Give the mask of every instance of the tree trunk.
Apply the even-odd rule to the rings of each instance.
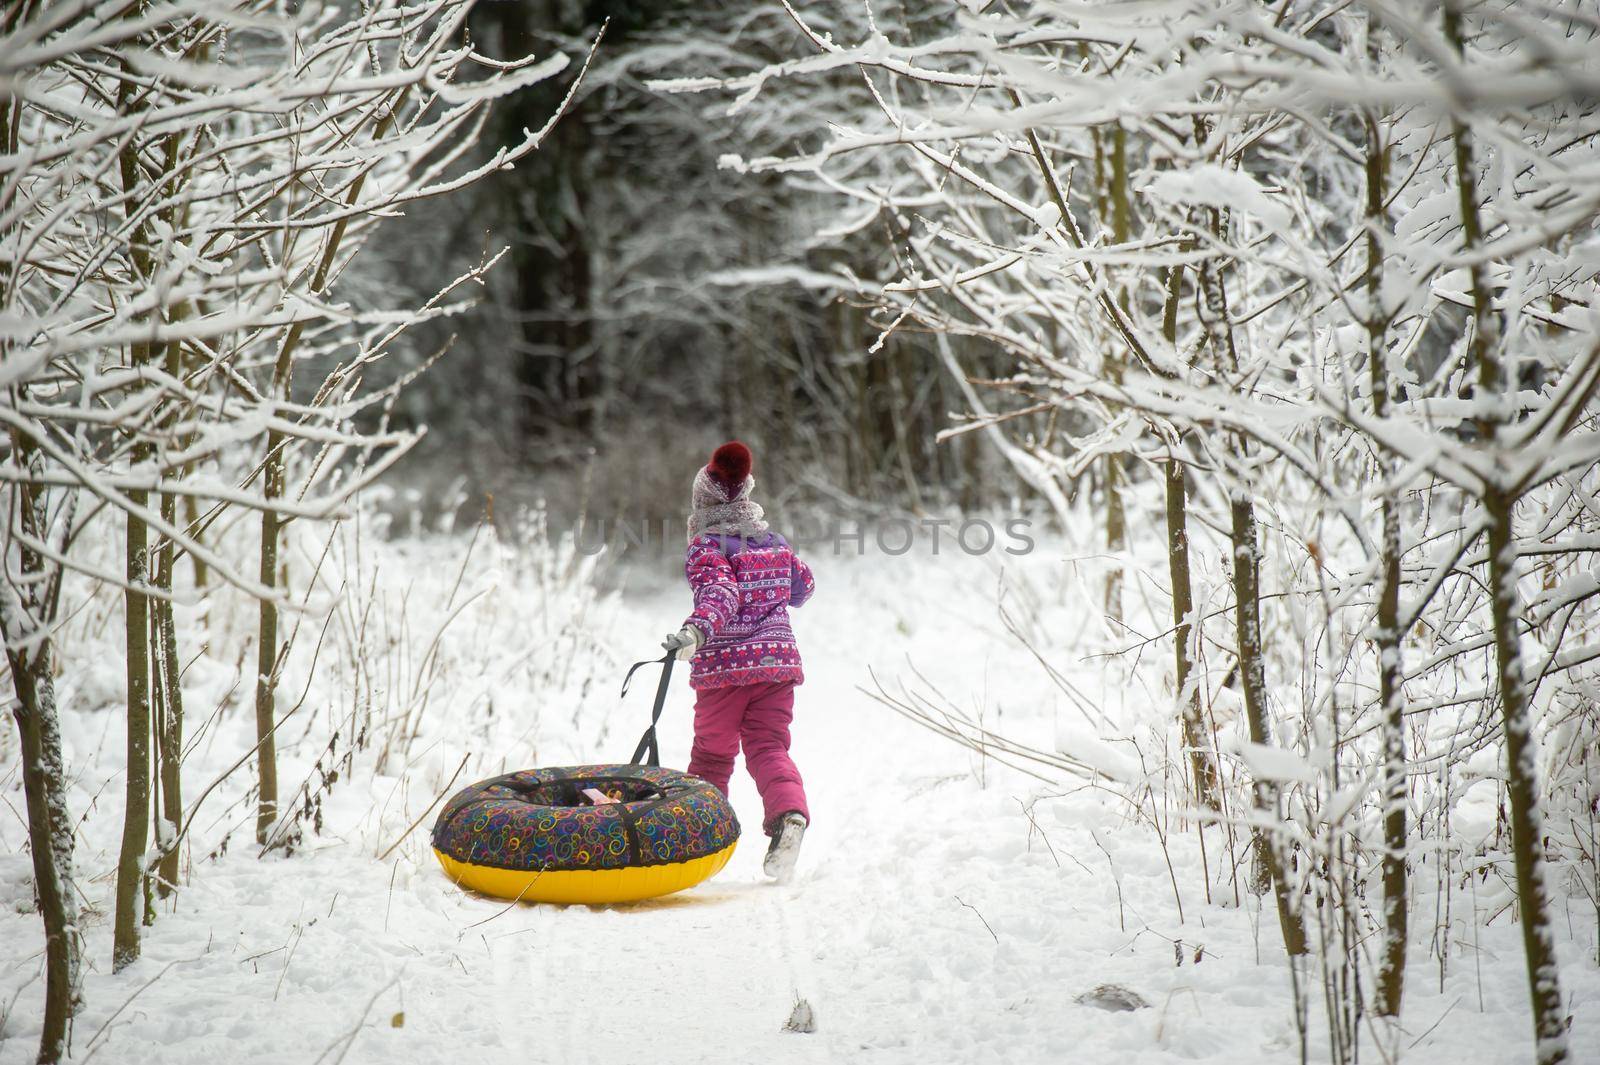
[[[184,708],[181,684],[181,666],[171,594],[175,575],[176,549],[171,537],[163,537],[157,552],[156,585],[166,596],[153,601],[152,633],[155,640],[161,686],[156,747],[162,808],[157,841],[160,849],[155,872],[156,890],[163,899],[177,889],[181,864],[181,842],[178,835],[183,819],[181,767],[184,729]],[[180,379],[184,370],[182,345],[175,341],[167,343],[165,369],[170,376]],[[164,522],[174,529],[178,524],[178,497],[169,491],[161,493],[160,512]],[[186,496],[189,534],[198,540],[201,534],[195,498]],[[168,174],[177,173],[178,139],[168,138]],[[204,564],[192,553],[196,587],[203,587],[207,576]],[[187,220],[187,207],[173,210],[168,225]],[[171,473],[178,480],[186,478],[194,464],[188,462]],[[190,308],[184,304],[174,309],[177,316],[186,317]],[[170,414],[164,423],[170,427],[174,419]],[[209,46],[202,52],[209,57]]]
[[[1232,580],[1235,602],[1235,627],[1239,677],[1251,741],[1263,745],[1272,743],[1266,701],[1263,640],[1259,605],[1260,554],[1254,507],[1247,485],[1242,484],[1229,488],[1231,528]],[[1198,269],[1199,307],[1209,346],[1219,367],[1238,374],[1239,360],[1229,314],[1226,286],[1220,262],[1207,260]],[[1253,841],[1272,882],[1285,949],[1293,959],[1309,952],[1306,932],[1295,894],[1288,882],[1285,857],[1275,835],[1256,830]],[[1255,808],[1277,823],[1283,820],[1280,790],[1274,780],[1256,780],[1253,785]],[[1247,439],[1235,433],[1231,438],[1233,453],[1243,468],[1249,456]],[[1210,227],[1221,237],[1226,224],[1221,210],[1211,209]],[[1196,119],[1196,143],[1205,143],[1204,130]]]
[[[915,470],[912,441],[917,435],[907,421],[907,415],[913,401],[915,389],[911,387],[909,375],[904,364],[908,361],[905,341],[894,337],[875,357],[882,361],[884,373],[883,387],[896,463],[908,502],[915,513],[921,513],[923,504],[920,487]]]
[[[1192,588],[1187,520],[1187,469],[1179,457],[1185,434],[1178,434],[1165,470],[1165,510],[1174,631],[1175,695],[1180,701],[1180,714],[1197,803],[1210,809],[1220,809],[1220,777],[1212,751],[1213,745],[1203,717],[1198,686],[1191,687],[1192,664],[1189,649],[1194,634],[1191,619],[1194,608]],[[1169,346],[1175,345],[1182,273],[1180,267],[1169,269],[1163,317],[1163,334]]]
[[[265,595],[259,602],[258,635],[258,672],[255,704],[257,733],[258,799],[256,841],[264,847],[277,814],[277,803],[275,690],[280,653],[278,645],[278,612],[276,599]],[[269,429],[263,469],[265,506],[262,515],[258,581],[268,591],[276,588],[282,518],[272,507],[284,494],[287,437],[277,429]],[[291,398],[293,359],[304,328],[303,321],[290,325],[275,359],[270,394],[286,402]],[[327,237],[309,285],[309,292],[320,295],[328,284],[348,223],[348,216],[337,222]],[[374,124],[372,136],[376,143],[384,138],[398,111],[398,101]],[[346,207],[358,204],[366,177],[364,173],[352,181],[345,196]]]
[[[256,838],[258,844],[265,845],[277,816],[277,786],[275,736],[275,692],[278,655],[278,606],[272,598],[264,597],[259,600],[257,681],[255,703],[257,745],[258,795]],[[278,431],[269,429],[265,470],[265,494],[269,503],[262,513],[258,580],[265,589],[275,589],[277,580],[280,517],[270,506],[271,501],[282,497],[284,479],[283,460],[284,438]],[[287,380],[279,395],[287,395]]]
[[[1169,574],[1172,587],[1172,611],[1174,624],[1175,686],[1197,803],[1210,809],[1220,809],[1220,782],[1209,736],[1202,716],[1198,686],[1191,686],[1190,644],[1193,631],[1190,619],[1194,608],[1191,581],[1187,526],[1187,470],[1175,456],[1166,464],[1165,479]]]
[[[1239,489],[1230,492],[1233,585],[1239,672],[1251,742],[1265,746],[1272,742],[1265,701],[1264,653],[1259,610],[1259,552],[1253,502]],[[1302,917],[1288,879],[1282,848],[1270,834],[1257,831],[1256,842],[1270,875],[1286,950],[1292,957],[1308,954],[1308,943]],[[1256,809],[1278,822],[1283,818],[1280,789],[1275,781],[1257,779],[1253,786]]]
[[[1520,597],[1518,592],[1512,517],[1514,499],[1494,489],[1483,500],[1489,520],[1490,583],[1499,687],[1506,747],[1507,785],[1521,923],[1536,1039],[1537,1065],[1558,1065],[1569,1060],[1567,1021],[1562,1005],[1559,972],[1553,939],[1544,866],[1544,842],[1536,752],[1520,650]]]
[[[17,651],[12,618],[7,618],[4,627],[16,699],[12,709],[19,733],[36,896],[46,938],[45,1004],[38,1062],[51,1063],[66,1059],[68,1025],[76,1007],[80,948],[76,904],[72,894],[72,840],[74,827],[66,806],[66,781],[52,678],[46,665],[51,655],[51,640],[39,640],[31,653]]]
[[[201,527],[201,517],[196,499],[192,496],[186,496],[184,501],[186,526],[185,531],[186,535],[196,542],[201,542],[203,531]],[[208,567],[198,553],[191,551],[187,553],[193,569],[193,578],[196,588],[205,588],[209,582]]]
[[[152,631],[157,653],[156,663],[161,681],[156,746],[162,809],[157,841],[160,852],[156,867],[156,891],[163,898],[171,894],[178,881],[180,859],[178,833],[182,820],[181,762],[184,712],[181,685],[181,669],[171,597],[174,577],[175,545],[170,537],[163,537],[158,547],[155,574],[155,586],[165,595],[152,601]],[[182,377],[182,345],[172,341],[166,346],[166,372],[174,378]],[[161,493],[160,514],[168,527],[177,527],[177,497],[171,492]],[[176,139],[169,141],[169,158],[176,155]],[[186,466],[175,473],[179,478],[188,470]]]
[[[1378,980],[1378,1006],[1381,1015],[1395,1017],[1400,1013],[1408,939],[1408,794],[1405,740],[1401,633],[1399,629],[1400,539],[1398,504],[1388,489],[1382,504],[1381,584],[1375,640],[1378,657],[1379,696],[1382,709],[1384,854],[1382,874],[1385,921],[1384,957]]]
[[[1105,610],[1108,616],[1119,622],[1123,619],[1122,593],[1123,573],[1119,558],[1127,549],[1127,529],[1123,489],[1126,478],[1123,454],[1110,454],[1104,458],[1107,551],[1114,556],[1106,580]],[[1119,124],[1113,128],[1105,199],[1110,205],[1112,239],[1119,244],[1128,241],[1131,227],[1126,150],[1126,130]],[[1105,365],[1107,379],[1114,385],[1121,384],[1125,372],[1118,345],[1108,343]],[[1118,301],[1125,309],[1127,304],[1126,291],[1118,294]]]
[[[177,836],[182,820],[181,764],[184,710],[180,680],[180,661],[172,603],[169,599],[157,599],[152,604],[161,680],[161,710],[156,747],[160,768],[159,777],[162,807],[162,829],[158,836],[158,844],[161,849],[156,872],[156,890],[162,898],[168,896],[179,882],[180,848]],[[156,587],[167,593],[173,588],[174,549],[171,539],[165,539],[158,552]],[[170,493],[163,493],[160,507],[163,518],[169,525],[176,524],[176,498]]]
[[[1518,495],[1504,484],[1489,483],[1481,498],[1488,521],[1489,579],[1499,695],[1505,736],[1512,843],[1538,1065],[1558,1065],[1569,1060],[1569,1042],[1548,906],[1540,793],[1532,719],[1520,652],[1520,594],[1518,590],[1513,517]],[[1492,452],[1498,451],[1507,395],[1512,386],[1500,349],[1501,331],[1492,303],[1487,267],[1481,257],[1475,257],[1468,269],[1473,306],[1472,334],[1467,353],[1478,371],[1480,415],[1477,426],[1481,444]],[[1481,247],[1482,233],[1473,148],[1469,128],[1457,117],[1452,129],[1464,250],[1469,254]],[[1443,32],[1459,56],[1464,50],[1458,1],[1443,5]],[[1504,471],[1503,460],[1490,468]]]
[[[124,824],[117,871],[112,971],[120,970],[140,956],[141,901],[145,874],[144,857],[148,846],[150,769],[149,764],[150,718],[149,599],[144,590],[148,577],[148,532],[145,520],[131,511],[126,518],[125,573],[126,762]],[[137,144],[131,141],[120,152],[120,168],[123,190],[129,197],[128,213],[134,214],[140,201],[141,186]],[[129,237],[135,278],[151,277],[151,258],[146,225],[138,224]],[[130,468],[139,469],[151,460],[152,446],[143,436],[135,441],[130,451]],[[151,344],[140,342],[130,346],[130,361],[136,369],[151,361]],[[135,508],[144,508],[148,502],[148,492],[131,488],[126,495]],[[125,109],[132,93],[132,81],[124,81],[118,110]]]
[[[51,565],[39,552],[19,543],[20,583],[0,582],[0,625],[15,696],[11,709],[18,731],[35,894],[45,936],[45,1000],[37,1062],[48,1065],[66,1060],[71,1019],[81,1004],[81,938],[73,877],[74,825],[68,808],[66,774],[52,674],[53,644],[47,627],[55,616],[61,569],[50,578]],[[35,541],[46,541],[49,533],[41,487],[23,481],[15,486],[8,512]],[[11,435],[11,460],[18,469],[37,472],[38,455],[31,437],[14,430]],[[0,151],[17,152],[17,100],[0,104]],[[25,5],[9,5],[0,27],[11,32]],[[7,568],[10,535],[0,549],[0,566]],[[0,364],[5,364],[11,344],[0,338]],[[13,385],[11,401],[15,403],[26,389]]]
[[[1383,854],[1384,940],[1376,991],[1377,1013],[1392,1018],[1400,1016],[1408,942],[1408,797],[1402,685],[1402,644],[1399,617],[1401,558],[1399,509],[1394,487],[1395,463],[1388,456],[1380,456],[1378,473],[1382,484],[1380,552],[1380,590],[1374,638],[1377,653],[1383,744]],[[1376,114],[1367,114],[1366,179],[1366,265],[1365,276],[1367,351],[1372,410],[1378,420],[1387,416],[1389,403],[1388,316],[1382,302],[1383,249],[1381,235],[1389,230],[1385,205],[1387,156]]]
[[[113,956],[113,972],[138,959],[140,948],[141,899],[145,872],[144,856],[148,847],[150,770],[149,599],[141,589],[147,580],[147,530],[144,520],[130,513],[126,525],[125,578],[128,586],[124,593],[127,702],[125,795],[123,834],[117,870]],[[144,506],[148,494],[136,489],[126,493],[135,506]],[[136,445],[133,460],[135,466],[148,459],[148,445]]]
[[[81,940],[73,881],[74,826],[66,802],[66,777],[51,668],[53,646],[46,627],[55,610],[45,558],[32,549],[19,545],[24,603],[9,584],[0,584],[0,633],[3,637],[15,695],[11,709],[18,728],[36,899],[45,934],[45,1005],[37,1061],[52,1064],[66,1059],[70,1020],[80,1003]],[[17,486],[13,513],[29,536],[41,541],[47,538],[38,487],[24,483]],[[28,468],[34,453],[31,443],[21,433],[12,433],[12,447],[21,467]]]

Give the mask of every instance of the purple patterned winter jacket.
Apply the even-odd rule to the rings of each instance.
[[[688,544],[685,572],[693,593],[694,609],[684,623],[698,628],[708,638],[691,660],[691,688],[700,689],[774,682],[803,683],[802,663],[786,608],[803,604],[814,591],[814,577],[783,537],[770,531],[750,539],[718,534],[701,535]]]

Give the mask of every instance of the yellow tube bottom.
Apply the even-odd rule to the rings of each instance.
[[[495,868],[459,861],[435,849],[435,853],[446,874],[460,886],[488,895],[511,900],[563,904],[605,904],[636,901],[677,892],[704,881],[719,872],[732,857],[737,840],[718,852],[684,862],[609,870],[536,871]]]

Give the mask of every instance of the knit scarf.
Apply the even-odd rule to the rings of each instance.
[[[762,508],[749,497],[755,482],[753,476],[747,476],[737,492],[731,493],[703,466],[696,475],[691,492],[691,508],[687,523],[688,540],[692,541],[700,536],[710,534],[734,535],[744,539],[749,539],[768,531]]]

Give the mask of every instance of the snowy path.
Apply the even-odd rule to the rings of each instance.
[[[794,887],[776,888],[762,879],[758,797],[741,768],[732,797],[747,831],[732,864],[710,883],[666,900],[606,909],[511,906],[461,893],[445,880],[425,846],[430,819],[385,863],[375,856],[428,803],[461,756],[442,751],[419,761],[413,779],[359,777],[330,793],[327,831],[294,857],[258,860],[246,845],[195,865],[192,885],[150,931],[144,958],[123,976],[108,974],[109,917],[91,911],[89,1005],[76,1031],[77,1059],[111,1063],[564,1063],[586,1061],[672,1065],[843,1062],[1290,1062],[1299,1058],[1277,932],[1248,895],[1234,905],[1216,835],[1211,836],[1212,905],[1191,835],[1172,838],[1172,870],[1154,836],[1106,792],[1044,785],[953,748],[868,699],[856,686],[906,673],[908,657],[961,706],[985,705],[996,729],[1035,743],[1086,742],[1077,711],[1050,687],[993,616],[995,576],[988,563],[962,559],[815,560],[820,591],[795,620],[809,670],[797,704],[795,748],[815,814]],[[1528,1022],[1514,926],[1498,924],[1482,933],[1482,959],[1459,949],[1441,989],[1436,958],[1416,948],[1406,1024],[1418,1041],[1407,1062],[1513,1061],[1523,1057]],[[0,994],[15,1005],[0,1035],[0,1063],[32,1060],[39,943],[33,914],[0,913]],[[677,587],[625,596],[613,641],[619,654],[642,657],[684,614],[686,593]],[[1069,582],[1050,582],[1059,560],[1033,559],[1043,627],[1070,643],[1082,613]],[[1568,940],[1564,976],[1586,1035],[1600,1027],[1600,978]],[[643,684],[609,722],[595,760],[624,757],[646,720],[651,685]],[[117,807],[107,798],[89,823],[88,892],[104,899]],[[691,696],[680,678],[663,721],[663,763],[686,762]],[[1073,1003],[1080,992],[1111,981],[1134,988],[1152,1008],[1111,1014]],[[1102,680],[1098,700],[1115,716],[1151,697]],[[815,1006],[818,1031],[807,1036],[782,1030],[798,993]],[[26,861],[13,854],[0,863],[6,899],[25,895]],[[74,718],[76,748],[104,742],[107,715]],[[609,666],[595,713],[615,709]],[[1594,934],[1573,909],[1577,940]]]
[[[862,679],[842,640],[829,641],[829,633],[848,634],[861,605],[841,597],[800,613],[798,624],[808,645],[808,679],[798,698],[795,755],[807,779],[816,823],[807,838],[799,883],[782,889],[763,877],[759,797],[741,768],[732,793],[745,830],[733,862],[714,880],[689,893],[626,907],[549,909],[491,907],[496,914],[485,927],[494,958],[492,998],[505,1046],[548,1047],[548,1060],[646,1060],[665,1062],[829,1062],[848,1056],[840,1021],[870,1001],[833,1002],[829,969],[866,967],[864,984],[910,977],[881,968],[874,980],[867,958],[865,911],[896,902],[895,875],[913,875],[895,839],[906,781],[917,772],[899,763],[910,745],[923,746],[919,731],[870,703],[854,686]],[[663,721],[663,762],[677,766],[686,763],[693,695],[679,680]],[[651,595],[629,615],[650,621],[638,631],[638,645],[645,646],[685,611],[682,592]],[[613,744],[620,751],[642,724],[652,685],[644,683],[617,726]],[[808,1036],[783,1031],[798,995],[809,1000],[822,1025]],[[860,877],[851,872],[885,850],[895,854],[893,865]],[[959,755],[944,750],[951,774],[963,769]],[[993,945],[976,920],[970,930]],[[914,952],[915,937],[900,949]]]

